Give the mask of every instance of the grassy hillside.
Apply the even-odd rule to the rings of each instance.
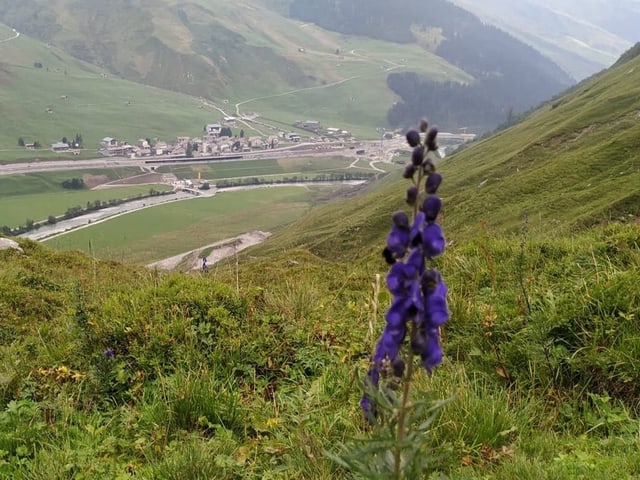
[[[77,253],[55,253],[40,245],[23,240],[24,253],[1,251],[0,290],[0,420],[1,475],[12,479],[117,478],[172,479],[237,478],[345,479],[353,477],[322,454],[355,436],[369,436],[358,407],[360,384],[370,350],[369,320],[380,332],[382,319],[374,313],[370,286],[375,274],[387,270],[378,256],[362,262],[324,260],[304,250],[288,250],[254,262],[223,266],[207,275],[166,274],[93,259]],[[637,454],[638,371],[639,233],[636,226],[606,228],[566,240],[554,238],[521,242],[486,234],[448,250],[440,266],[450,287],[449,304],[453,318],[445,329],[446,363],[430,377],[419,375],[415,387],[416,398],[452,398],[431,430],[430,448],[443,454],[429,456],[431,469],[455,479],[487,478],[634,478],[640,474],[640,460]],[[385,292],[379,298],[381,310],[389,303]]]
[[[388,270],[379,254],[394,210],[401,207],[406,183],[389,177],[366,195],[317,210],[258,249],[204,274],[167,273],[97,260],[77,253],[57,253],[31,241],[21,241],[22,250],[0,252],[0,475],[14,479],[170,479],[237,478],[345,479],[354,477],[324,455],[355,437],[372,435],[359,410],[360,385],[390,297],[385,288],[375,296],[375,274]],[[524,123],[477,144],[439,165],[445,179],[443,225],[452,243],[437,264],[449,286],[450,321],[442,329],[445,363],[430,375],[419,374],[413,387],[414,399],[449,399],[425,437],[424,467],[435,476],[462,479],[630,479],[640,477],[640,457],[637,452],[640,385],[640,228],[637,222],[639,57],[589,81],[535,113]]]
[[[24,157],[55,156],[48,149],[51,143],[57,142],[64,136],[72,138],[79,132],[82,136],[85,147],[96,155],[102,138],[108,136],[136,143],[138,138],[155,137],[171,140],[180,135],[196,136],[201,134],[203,125],[219,119],[221,113],[204,107],[197,99],[120,79],[74,58],[54,47],[49,47],[25,35],[0,44],[0,110],[3,120],[0,132],[0,160],[11,161]],[[43,151],[29,151],[17,145],[21,136],[27,144],[38,140],[43,146]],[[12,38],[11,30],[0,25],[0,38]],[[43,68],[36,68],[35,63],[40,63]]]

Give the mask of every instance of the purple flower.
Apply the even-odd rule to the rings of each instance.
[[[429,195],[424,201],[422,207],[422,213],[423,211],[427,222],[434,222],[441,210],[442,202],[440,198],[434,195]]]
[[[410,130],[406,136],[408,143],[414,148],[411,162],[406,166],[403,176],[414,181],[406,193],[406,200],[414,209],[414,220],[410,222],[408,215],[401,211],[393,214],[393,223],[382,255],[391,266],[386,278],[387,287],[393,298],[385,315],[386,325],[373,353],[365,384],[369,388],[362,397],[360,405],[367,420],[373,423],[376,413],[376,406],[370,388],[379,388],[379,379],[391,376],[401,379],[405,372],[405,362],[400,354],[407,336],[410,336],[410,351],[420,356],[423,367],[429,372],[442,361],[442,350],[440,345],[439,328],[448,320],[447,287],[438,271],[427,267],[428,261],[443,253],[445,248],[445,240],[441,227],[435,222],[442,208],[442,200],[435,195],[442,181],[442,176],[435,172],[435,166],[425,155],[425,150],[436,150],[437,127],[428,128],[428,123],[424,119],[420,126],[422,133],[426,132],[424,145],[418,131]],[[427,196],[419,205],[422,186]],[[417,172],[419,181],[414,178]],[[425,182],[420,181],[426,175]]]
[[[435,194],[442,181],[442,176],[438,173],[435,173],[428,175],[428,176],[425,182],[425,189],[428,194]]]
[[[425,256],[430,259],[434,258],[442,254],[445,248],[445,240],[441,228],[438,224],[432,223],[425,227],[422,233],[422,247],[423,247]]]
[[[406,200],[407,204],[413,206],[416,204],[419,192],[418,187],[414,186],[410,186],[407,190],[406,195]]]
[[[416,170],[416,166],[411,163],[407,164],[403,173],[403,178],[407,179],[411,179],[414,177]]]
[[[437,329],[433,329],[426,332],[426,341],[425,346],[421,354],[422,364],[425,369],[429,372],[435,367],[441,363],[443,354],[439,342],[439,337]]]
[[[415,247],[420,244],[421,240],[422,231],[425,225],[425,217],[423,212],[419,211],[416,215],[413,224],[411,228],[410,237],[410,243],[411,247]]]
[[[392,253],[393,258],[403,258],[409,246],[410,236],[410,229],[407,227],[394,225],[387,239],[387,249]]]
[[[408,144],[412,147],[416,147],[420,142],[420,135],[418,131],[414,130],[411,130],[407,132],[406,137]]]
[[[407,214],[403,211],[398,211],[393,214],[392,219],[394,225],[399,228],[409,228],[409,218]]]
[[[427,158],[423,163],[422,167],[425,175],[431,175],[436,172],[435,171],[435,166],[431,160]]]
[[[116,358],[115,357],[115,353],[114,349],[110,348],[103,350],[103,357],[110,359]]]
[[[423,274],[422,287],[424,298],[424,302],[425,321],[430,328],[438,328],[448,320],[449,314],[446,297],[448,289],[441,277],[438,271],[432,270]],[[435,283],[428,278],[431,274],[437,278]]]
[[[438,149],[437,142],[436,144],[436,139],[438,132],[438,127],[434,126],[429,129],[426,135],[425,142],[428,151],[434,151]]]
[[[419,145],[414,148],[414,149],[412,153],[412,159],[411,157],[412,165],[413,165],[417,167],[421,165],[422,165],[423,162],[425,157],[424,152],[424,147],[420,145]]]
[[[406,324],[402,324],[398,326],[393,326],[387,325],[384,330],[382,335],[377,345],[374,355],[374,364],[379,368],[383,361],[386,360],[393,361],[397,356],[406,335]]]

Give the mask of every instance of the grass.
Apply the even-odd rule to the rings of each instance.
[[[370,291],[374,276],[388,270],[379,254],[393,211],[403,207],[405,184],[388,175],[357,198],[308,210],[315,192],[291,188],[232,193],[150,209],[69,236],[80,248],[90,243],[117,257],[167,256],[172,247],[184,251],[204,243],[198,232],[216,233],[272,220],[279,225],[292,219],[291,204],[306,215],[261,246],[202,274],[167,273],[93,258],[76,252],[57,252],[34,242],[20,240],[24,252],[0,251],[0,434],[0,474],[9,478],[230,478],[348,479],[354,477],[323,455],[370,433],[359,408],[360,381],[371,355],[370,319],[379,335],[390,296],[382,291],[376,316]],[[637,453],[639,400],[640,230],[637,224],[637,156],[638,59],[579,87],[531,116],[525,123],[483,141],[439,165],[444,175],[444,225],[450,244],[438,265],[449,287],[450,320],[443,329],[444,365],[429,376],[420,373],[412,390],[416,398],[450,399],[431,429],[426,452],[434,477],[512,479],[639,478],[640,458]],[[134,238],[126,252],[115,246],[123,234]],[[181,233],[162,237],[168,226]],[[525,224],[521,208],[530,211]]]
[[[58,216],[63,214],[70,208],[78,206],[84,207],[89,202],[121,199],[140,194],[149,193],[150,185],[131,186],[97,190],[68,190],[63,188],[61,184],[64,180],[69,180],[75,177],[81,178],[85,175],[97,175],[112,179],[116,179],[131,174],[126,170],[91,170],[84,171],[46,172],[20,175],[4,176],[0,177],[0,196],[3,206],[0,216],[0,225],[5,225],[13,228],[25,224],[26,219],[37,221],[46,220],[49,215]],[[162,191],[170,187],[160,185],[153,185],[154,190]]]
[[[163,173],[172,173],[181,178],[192,178],[201,172],[202,178],[213,179],[222,179],[242,177],[258,177],[277,174],[338,172],[347,171],[347,167],[355,160],[343,157],[324,157],[318,158],[308,157],[306,158],[296,158],[253,160],[244,161],[211,163],[199,165],[183,166],[160,166],[157,171]]]
[[[18,39],[1,45],[5,64],[1,71],[0,94],[4,115],[11,118],[0,133],[0,161],[6,162],[28,157],[51,156],[46,150],[50,144],[60,140],[64,136],[71,138],[77,133],[81,133],[86,148],[97,153],[101,138],[108,136],[136,143],[138,138],[157,137],[170,141],[180,135],[198,136],[202,132],[203,125],[219,119],[220,113],[203,109],[197,98],[138,84],[109,75],[103,76],[101,70],[71,57],[54,47],[49,48],[22,34]],[[28,143],[37,140],[43,145],[43,152],[22,149],[16,145],[20,136]],[[36,60],[47,66],[39,70],[33,66]]]
[[[297,219],[309,210],[312,204],[313,190],[305,187],[278,187],[235,192],[225,192],[209,198],[200,198],[163,205],[128,214],[97,225],[64,235],[48,241],[47,245],[57,249],[90,251],[99,258],[138,263],[147,263],[165,258],[250,231],[257,230],[270,231],[281,228]]]
[[[379,257],[360,262],[338,262],[318,257],[302,249],[282,251],[269,257],[239,260],[239,293],[235,289],[235,272],[214,268],[206,275],[165,274],[131,266],[96,261],[79,253],[57,252],[23,240],[24,256],[0,251],[4,267],[0,274],[2,329],[0,352],[2,379],[0,421],[3,456],[0,471],[13,478],[64,478],[68,473],[103,478],[200,478],[275,477],[325,479],[352,478],[321,453],[368,432],[358,408],[359,389],[353,374],[365,370],[370,347],[367,331],[371,310],[367,294],[373,273],[386,270]],[[516,257],[520,241],[484,235],[448,251],[440,266],[449,284],[452,319],[445,329],[446,362],[430,376],[417,375],[415,397],[450,398],[432,430],[433,446],[445,454],[431,457],[436,471],[451,478],[543,478],[572,479],[586,474],[593,478],[634,478],[638,475],[636,398],[632,391],[611,389],[617,385],[639,385],[632,353],[637,347],[637,315],[638,231],[631,224],[594,229],[568,239],[526,240],[523,263],[503,260]],[[568,333],[607,331],[621,328],[616,338],[586,334],[564,354],[555,351]],[[532,313],[523,310],[522,292],[516,280],[523,267]],[[613,352],[628,354],[628,365],[623,364]],[[388,294],[382,292],[381,311],[389,302]],[[116,353],[112,360],[102,354],[109,347]],[[380,317],[374,324],[376,333],[382,328]],[[554,370],[565,358],[573,361]],[[604,347],[596,357],[588,352]]]

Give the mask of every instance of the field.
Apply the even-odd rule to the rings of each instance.
[[[147,194],[151,187],[158,191],[166,190],[171,187],[163,185],[139,185],[96,190],[72,190],[64,189],[61,185],[62,181],[74,178],[81,178],[86,175],[101,176],[115,179],[130,175],[131,171],[122,170],[98,170],[37,173],[21,175],[0,176],[0,199],[2,206],[0,213],[0,226],[6,225],[13,228],[25,224],[27,218],[36,221],[46,220],[49,215],[58,216],[64,214],[69,208],[78,206],[83,207],[89,202],[99,200],[103,202],[115,199],[122,199],[139,194]]]
[[[227,162],[171,166],[163,166],[156,169],[161,173],[173,173],[179,178],[196,178],[199,172],[202,178],[214,180],[244,177],[257,177],[284,174],[304,174],[310,176],[323,173],[341,173],[350,172],[354,173],[375,172],[368,164],[365,159],[359,159],[352,168],[347,168],[355,162],[355,158],[337,157],[316,157],[273,159]],[[381,168],[378,163],[377,168]]]
[[[279,187],[220,193],[214,197],[193,199],[155,207],[121,216],[107,222],[57,237],[45,243],[51,247],[66,250],[79,250],[94,254],[99,258],[135,263],[146,263],[165,258],[253,230],[272,231],[296,220],[311,208],[316,190],[312,187]]]

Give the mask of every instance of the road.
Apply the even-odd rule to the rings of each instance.
[[[356,157],[355,150],[348,148],[334,148],[332,143],[319,143],[307,143],[274,149],[240,153],[242,158],[238,158],[226,160],[222,157],[208,157],[212,160],[206,160],[195,157],[191,159],[184,158],[178,159],[171,159],[167,157],[147,157],[131,159],[124,157],[103,157],[86,160],[38,160],[31,162],[16,163],[0,165],[0,175],[11,175],[51,171],[102,169],[128,167],[136,167],[145,170],[149,170],[158,165],[185,164],[210,163],[233,161],[242,161],[313,156],[339,156]],[[379,162],[388,163],[399,146],[396,141],[385,141],[385,147],[382,153],[380,149],[380,142],[376,141],[360,142],[362,148],[375,155],[371,157],[357,156],[357,158],[367,158],[370,164],[374,170],[381,170],[373,165]],[[154,165],[155,161],[159,162]]]

